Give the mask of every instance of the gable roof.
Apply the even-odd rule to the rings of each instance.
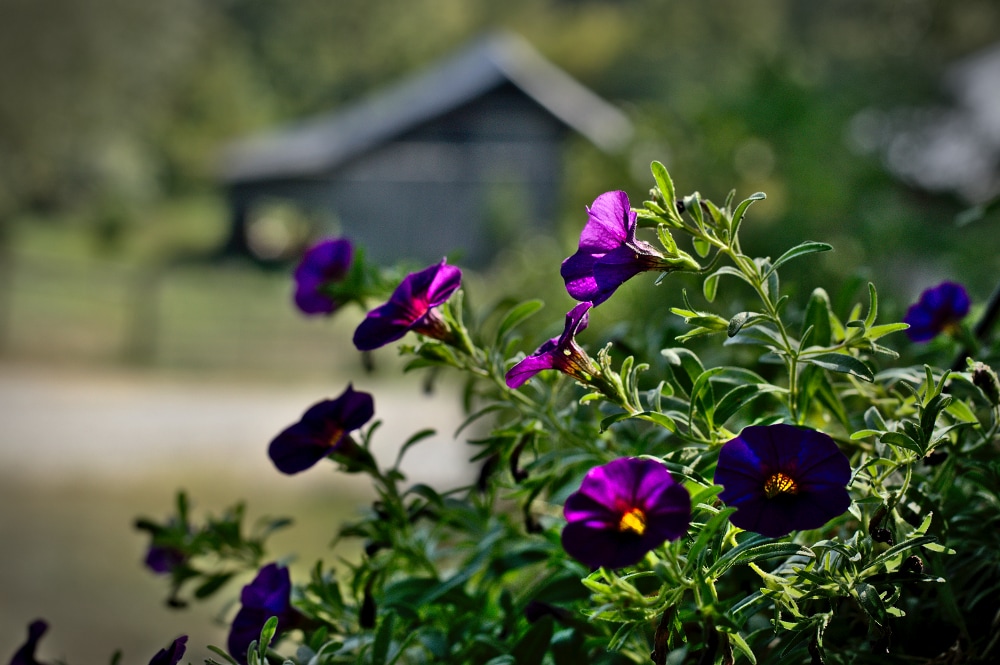
[[[465,50],[348,108],[231,143],[222,150],[219,174],[225,183],[303,176],[331,170],[411,129],[507,83],[511,83],[559,120],[605,151],[612,152],[622,149],[631,136],[633,128],[626,116],[546,60],[523,39],[508,33],[497,33],[478,41]]]

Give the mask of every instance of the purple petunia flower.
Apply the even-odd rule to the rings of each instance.
[[[145,559],[145,565],[156,574],[169,574],[176,568],[185,562],[185,554],[176,548],[168,546],[151,545],[148,550]]]
[[[48,624],[44,620],[38,619],[29,624],[28,629],[28,637],[26,641],[15,653],[10,661],[10,665],[42,665],[36,658],[35,653],[40,640],[48,628]]]
[[[591,301],[595,307],[604,302],[627,280],[644,271],[667,270],[672,267],[654,247],[646,242],[636,239],[637,215],[631,209],[627,194],[622,191],[612,191],[599,195],[588,209],[588,220],[581,233],[577,252],[562,262],[561,271],[568,293],[577,301]]]
[[[944,282],[922,292],[917,302],[909,307],[903,320],[911,327],[905,331],[913,342],[926,342],[959,323],[969,313],[970,301],[968,294],[962,285],[952,282]]]
[[[562,533],[562,544],[567,553],[590,567],[618,568],[638,563],[650,551],[668,540],[675,540],[685,534],[690,521],[691,503],[687,490],[676,482],[663,464],[655,460],[640,458],[621,458],[590,470],[582,481],[581,488],[565,500],[564,513],[568,523]]]
[[[48,624],[43,620],[32,621],[28,628],[28,638],[13,656],[9,665],[43,665],[37,659],[35,655],[39,642],[48,628]],[[185,651],[188,638],[185,634],[174,640],[167,648],[161,650],[149,661],[149,665],[177,665]]]
[[[272,563],[261,568],[254,580],[243,588],[241,595],[241,607],[233,621],[228,638],[227,645],[230,654],[239,662],[245,665],[248,648],[252,642],[259,639],[261,630],[269,618],[278,617],[277,634],[293,629],[299,623],[301,616],[291,605],[291,582],[288,569]]]
[[[177,665],[183,656],[186,650],[187,636],[180,636],[173,641],[169,646],[161,650],[150,660],[149,665]]]
[[[540,371],[554,369],[584,381],[588,380],[600,371],[593,361],[575,341],[575,335],[587,327],[589,320],[589,313],[593,304],[587,302],[576,305],[567,315],[563,333],[558,337],[550,339],[539,347],[536,352],[520,361],[507,372],[505,378],[509,388],[516,389]]]
[[[357,391],[350,384],[337,399],[321,401],[309,408],[298,422],[288,427],[271,441],[268,452],[273,463],[282,473],[293,474],[309,469],[320,460],[337,451],[345,452],[355,449],[349,433],[364,425],[374,414],[373,397],[368,393]]]
[[[738,509],[729,519],[735,526],[770,537],[781,537],[795,530],[818,528],[848,509],[850,501],[846,486],[851,476],[850,463],[830,436],[817,431],[785,424],[776,424],[765,426],[748,426],[736,437],[724,444],[720,452],[714,480],[724,488],[719,497],[727,505]]]
[[[353,259],[353,245],[346,237],[338,239],[325,239],[310,247],[304,254],[294,273],[296,287],[294,297],[295,304],[306,315],[330,315],[342,304],[324,291],[324,287],[343,280],[350,270]]]
[[[353,342],[358,349],[364,351],[376,349],[401,338],[410,330],[440,340],[449,341],[452,335],[446,323],[434,309],[448,300],[461,283],[461,269],[448,265],[444,261],[405,277],[386,303],[370,311],[354,333]]]

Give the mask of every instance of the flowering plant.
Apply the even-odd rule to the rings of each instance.
[[[466,378],[464,433],[480,428],[468,444],[482,471],[472,485],[445,489],[409,484],[398,463],[426,434],[402,442],[395,464],[385,467],[369,450],[381,414],[371,396],[348,385],[339,398],[318,403],[272,440],[269,450],[278,472],[297,473],[325,460],[370,477],[379,498],[336,536],[363,542],[363,555],[337,564],[317,563],[308,579],[292,579],[282,562],[266,553],[264,536],[279,523],[244,537],[238,509],[225,523],[192,524],[184,500],[166,523],[139,522],[151,535],[149,567],[170,577],[172,603],[211,596],[241,572],[247,579],[222,658],[231,663],[448,663],[534,665],[712,663],[992,662],[1000,656],[1000,461],[1000,391],[995,374],[996,346],[984,342],[965,368],[906,367],[883,339],[908,328],[906,323],[880,323],[877,290],[869,284],[867,302],[840,313],[820,287],[801,302],[782,290],[778,272],[796,259],[832,249],[825,242],[802,242],[773,259],[744,255],[739,238],[744,219],[761,194],[719,206],[695,193],[679,198],[666,168],[654,161],[650,198],[634,210],[624,192],[601,193],[589,209],[578,250],[562,264],[568,295],[581,301],[567,313],[562,333],[540,344],[519,332],[543,304],[534,300],[478,312],[464,302],[460,269],[442,261],[390,285],[353,335],[363,352],[398,341],[409,371],[450,370]],[[647,271],[695,274],[702,284],[702,307],[684,293],[682,306],[665,311],[648,301],[628,343],[576,339],[608,325],[601,307],[627,283]],[[944,334],[966,314],[950,288],[907,315]],[[324,281],[345,273],[299,270],[299,287],[347,302],[365,299]]]

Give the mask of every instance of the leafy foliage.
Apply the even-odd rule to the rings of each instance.
[[[958,653],[962,662],[987,662],[996,657],[1000,467],[996,460],[1000,414],[983,362],[963,372],[920,366],[894,366],[898,356],[883,340],[906,325],[880,322],[876,288],[841,319],[823,288],[813,290],[806,303],[794,307],[779,278],[779,271],[831,246],[818,242],[802,242],[772,259],[744,255],[739,237],[752,203],[764,195],[719,206],[695,193],[678,197],[666,168],[653,163],[655,186],[638,214],[640,227],[661,240],[665,254],[677,254],[681,240],[691,245],[691,272],[702,278],[706,305],[672,309],[688,329],[647,363],[609,343],[594,354],[594,374],[543,371],[515,391],[504,378],[520,356],[519,326],[542,311],[538,301],[505,302],[492,311],[472,312],[458,292],[434,314],[443,325],[399,346],[411,372],[449,370],[466,376],[467,423],[486,425],[488,433],[470,442],[483,467],[475,485],[445,489],[407,482],[399,463],[427,434],[420,431],[402,445],[393,466],[351,466],[337,455],[331,459],[370,476],[378,496],[368,510],[340,528],[336,540],[361,539],[365,556],[333,566],[318,562],[309,580],[298,580],[292,602],[304,619],[291,627],[266,626],[250,662],[264,662],[268,645],[302,663],[473,663],[477,664],[666,663],[906,662]],[[746,426],[784,423],[825,432],[851,462],[850,509],[818,528],[775,539],[734,527],[729,519],[738,508],[721,503],[712,480],[720,448]],[[567,555],[560,541],[560,507],[590,469],[625,456],[660,460],[691,496],[691,521],[685,536],[654,548],[634,567],[588,569]],[[180,501],[177,516],[163,525],[141,522],[157,544],[184,545],[191,557],[210,549],[215,564],[195,570],[186,563],[174,573],[173,595],[190,576],[205,579],[193,596],[207,596],[221,588],[234,562],[258,564],[264,559],[260,541],[239,536],[238,514],[224,522],[235,543],[222,537],[218,523],[194,530]],[[755,303],[735,312],[725,294],[736,288],[753,293]],[[698,344],[732,356],[730,363],[703,360]],[[658,329],[668,315],[651,307],[642,325]],[[368,451],[378,423],[360,430],[359,451]],[[982,356],[995,359],[997,348],[986,346]],[[751,350],[752,368],[737,362]]]

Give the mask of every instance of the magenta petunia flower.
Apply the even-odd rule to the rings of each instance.
[[[15,653],[10,661],[10,665],[42,665],[36,658],[35,654],[39,642],[48,628],[48,624],[44,620],[38,619],[29,624],[28,629],[28,637],[26,641]]]
[[[714,482],[724,487],[719,497],[727,505],[738,509],[729,519],[735,526],[770,537],[781,537],[795,530],[817,528],[846,511],[851,502],[846,486],[851,476],[850,463],[830,436],[817,431],[785,424],[775,424],[766,426],[748,426],[736,437],[725,443],[720,451]]]
[[[970,299],[964,287],[957,283],[947,281],[922,292],[917,302],[909,307],[903,321],[911,326],[905,331],[913,342],[926,342],[958,324],[968,313],[970,308]]]
[[[353,341],[356,347],[363,351],[376,349],[399,339],[411,330],[432,338],[448,341],[451,337],[451,332],[442,317],[434,309],[448,300],[461,283],[461,269],[448,265],[443,259],[440,264],[433,265],[421,271],[409,274],[394,291],[388,302],[370,311],[354,333]]]
[[[588,220],[581,233],[577,252],[562,262],[561,271],[568,293],[577,301],[591,301],[595,307],[608,299],[620,285],[641,272],[672,269],[671,264],[649,243],[636,239],[637,215],[631,209],[627,194],[622,191],[612,191],[599,195],[588,209]]]
[[[150,660],[149,665],[177,665],[183,656],[186,650],[187,636],[180,636],[173,641],[169,646],[161,650]]]
[[[353,259],[353,247],[351,241],[345,238],[322,240],[307,249],[294,272],[294,278],[296,286],[294,297],[295,304],[306,315],[330,315],[342,305],[324,289],[329,285],[342,281],[350,270]]]
[[[575,341],[575,335],[587,327],[589,320],[589,313],[593,304],[587,302],[576,305],[567,315],[563,333],[558,337],[550,339],[539,347],[536,352],[520,361],[507,372],[505,378],[509,388],[516,389],[540,371],[551,369],[555,369],[581,380],[586,381],[598,373],[599,369],[588,355]]]
[[[288,569],[272,563],[261,568],[254,580],[244,587],[241,593],[241,607],[233,621],[228,638],[227,645],[230,655],[244,665],[250,643],[259,639],[261,630],[269,618],[278,616],[277,635],[292,629],[298,625],[302,617],[291,605],[291,582]]]
[[[620,568],[638,563],[650,551],[668,540],[675,540],[685,534],[690,521],[691,505],[688,491],[676,482],[663,464],[655,460],[640,458],[621,458],[590,470],[582,481],[581,488],[567,498],[564,508],[567,523],[562,533],[562,544],[567,553],[590,567]]]
[[[288,427],[271,441],[268,452],[273,463],[282,473],[293,474],[309,469],[320,460],[337,451],[345,452],[354,447],[349,433],[364,425],[374,414],[373,397],[368,393],[357,391],[350,384],[337,399],[321,401],[309,408],[298,422]]]

